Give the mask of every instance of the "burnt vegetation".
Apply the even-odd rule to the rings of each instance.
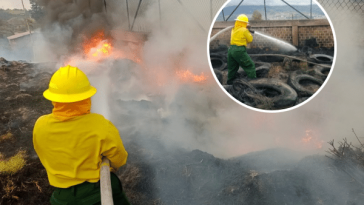
[[[184,149],[166,147],[157,136],[143,136],[136,127],[119,131],[124,134],[123,142],[129,154],[128,163],[117,172],[123,184],[123,187],[132,204],[226,204],[275,205],[289,204],[306,205],[336,204],[359,205],[364,200],[363,185],[363,145],[356,147],[344,140],[339,147],[330,149],[330,158],[316,155],[303,158],[293,151],[284,149],[274,149],[251,153],[243,156],[229,159],[220,159],[200,150],[188,151]],[[38,64],[30,64],[25,62],[7,61],[1,58],[0,77],[0,96],[2,100],[0,131],[0,162],[7,162],[20,151],[25,153],[24,158],[26,162],[16,173],[0,173],[0,204],[49,204],[49,199],[53,189],[48,182],[46,171],[35,154],[32,143],[32,130],[36,119],[40,116],[51,112],[53,105],[42,97],[43,90],[47,87],[51,73],[46,72],[52,65]],[[123,117],[128,118],[127,114]]]

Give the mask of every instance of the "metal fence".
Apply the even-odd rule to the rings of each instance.
[[[344,10],[348,11],[359,12],[364,14],[364,0],[318,0],[319,3],[327,10]]]
[[[327,12],[333,22],[338,25],[339,24],[346,24],[347,22],[355,19],[360,21],[360,19],[364,18],[364,0],[318,0],[318,1],[324,8]]]
[[[280,20],[299,19],[303,19],[326,18],[322,12],[318,12],[319,8],[317,6],[315,2],[319,3],[323,6],[326,11],[330,11],[345,12],[347,11],[364,13],[364,0],[302,0],[300,5],[296,5],[297,1],[285,0],[257,0],[240,0],[235,2],[237,3],[234,9],[225,9],[219,14],[218,21],[233,21],[239,13],[239,7],[251,6],[250,8],[246,8],[243,13],[247,12],[251,12],[251,9],[255,9],[257,11],[262,15],[261,18],[263,20]],[[292,12],[277,13],[277,11],[272,12],[272,6],[283,6],[288,9]],[[242,10],[240,7],[240,14]],[[314,12],[316,16],[313,15]]]
[[[227,0],[152,0],[117,0],[118,8],[118,13],[121,19],[127,19],[122,25],[122,28],[128,30],[144,32],[148,32],[153,29],[150,24],[146,23],[145,19],[152,20],[159,22],[160,26],[166,26],[173,21],[176,23],[183,21],[188,21],[198,27],[202,30],[207,32],[215,16],[218,11]],[[151,11],[154,15],[149,15]],[[153,18],[155,19],[148,19]]]

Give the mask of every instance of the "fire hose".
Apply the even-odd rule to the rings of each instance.
[[[234,27],[235,26],[231,26],[227,27],[224,29],[215,34],[214,36],[210,38],[210,43],[221,34]],[[250,32],[254,34],[256,32],[250,29],[249,30]]]
[[[214,36],[210,38],[210,43],[221,34],[234,27],[235,26],[231,26],[227,27],[224,29],[215,34]]]
[[[110,171],[110,161],[105,157],[103,157],[102,160],[100,172],[100,182],[101,200],[101,204],[104,205],[114,205],[113,201],[111,184]]]
[[[315,63],[299,58],[291,56],[278,54],[252,54],[249,56],[256,56],[254,57],[265,56],[272,56],[285,57],[297,60],[306,62],[311,64],[318,65],[319,65],[323,67],[331,68],[331,65],[327,65]],[[210,43],[214,40],[220,35],[235,26],[230,26],[220,31],[210,38]],[[252,33],[253,33],[256,31],[248,30]]]
[[[281,54],[250,54],[249,56],[255,57],[266,56],[270,56],[285,57],[297,60],[306,62],[311,64],[318,65],[322,67],[332,68],[331,67],[331,65],[328,65],[316,63],[312,62],[299,58],[292,56],[285,55]]]

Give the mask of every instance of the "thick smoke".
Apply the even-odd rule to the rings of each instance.
[[[121,101],[149,102],[154,105],[147,107],[157,113],[148,117],[149,122],[135,121],[139,126],[138,131],[144,135],[159,136],[166,144],[204,150],[219,157],[230,157],[274,147],[284,147],[317,153],[327,149],[326,142],[332,139],[340,140],[343,136],[354,142],[355,137],[350,135],[351,128],[355,128],[359,136],[364,130],[360,124],[360,114],[357,110],[361,101],[356,89],[361,87],[362,63],[359,56],[363,49],[361,36],[355,32],[363,29],[359,22],[360,16],[350,12],[350,24],[338,18],[333,20],[338,41],[338,53],[336,65],[332,75],[324,89],[310,102],[292,111],[278,114],[269,114],[259,113],[240,106],[227,97],[215,83],[208,65],[206,49],[207,28],[211,25],[205,18],[208,6],[202,4],[198,6],[192,1],[183,1],[183,6],[177,2],[161,0],[161,15],[160,17],[158,1],[142,3],[134,27],[151,31],[143,49],[143,65],[133,69],[120,68],[120,62],[110,59],[101,63],[82,61],[75,64],[90,74],[90,78],[99,89],[98,95],[94,99],[94,110],[104,114],[111,119],[119,119],[114,107],[107,107],[111,98]],[[42,5],[46,8],[47,18],[35,50],[37,61],[59,61],[59,67],[65,63],[60,60],[67,56],[82,56],[82,42],[97,31],[103,28],[107,34],[114,29],[128,29],[128,21],[124,1],[107,1],[106,11],[102,1],[53,1],[41,0]],[[176,71],[186,69],[198,75],[203,72],[207,79],[204,83],[181,82],[176,75]],[[129,20],[131,24],[138,5],[138,1],[129,1]],[[110,79],[109,73],[119,69],[120,78]],[[312,143],[303,143],[301,139],[311,134],[314,139]],[[322,148],[317,150],[317,144],[322,144]],[[111,92],[109,88],[114,88],[118,92]],[[152,126],[147,125],[152,121],[156,123]],[[136,106],[135,110],[146,110]],[[131,116],[137,120],[139,116]],[[349,35],[353,40],[347,40]],[[142,115],[136,111],[135,115]]]
[[[357,56],[360,52],[354,52],[353,47],[360,50],[360,46],[356,46],[356,41],[346,41],[348,34],[358,39],[354,32],[347,32],[354,28],[360,30],[360,25],[355,26],[347,24],[341,25],[348,29],[336,29],[338,41],[338,59],[332,77],[319,95],[308,103],[292,111],[278,114],[267,114],[255,112],[238,105],[225,95],[215,83],[209,68],[206,52],[206,40],[209,24],[204,17],[206,5],[197,6],[191,1],[183,1],[184,5],[169,1],[161,1],[161,21],[160,21],[158,0],[147,4],[142,3],[135,25],[151,31],[143,49],[143,65],[136,69],[121,69],[118,61],[109,60],[98,64],[84,61],[77,62],[80,68],[90,73],[90,77],[100,91],[94,100],[94,110],[101,112],[111,119],[119,118],[113,107],[108,107],[110,93],[106,93],[110,87],[116,87],[117,93],[113,92],[113,99],[132,102],[144,100],[154,105],[148,109],[155,109],[156,114],[148,120],[157,122],[155,127],[136,121],[142,134],[160,136],[166,144],[203,150],[220,157],[229,157],[273,147],[287,147],[293,149],[321,152],[327,148],[326,142],[332,139],[339,139],[350,136],[352,126],[359,133],[364,131],[359,124],[357,108],[360,101],[357,95],[347,91],[359,87],[361,75]],[[42,0],[42,4],[47,10],[48,21],[43,29],[46,42],[37,56],[45,56],[41,53],[57,56],[52,59],[61,59],[65,56],[77,55],[84,39],[103,28],[107,34],[113,29],[121,29],[128,25],[125,6],[126,1],[107,1],[107,12],[102,4],[97,1],[48,1]],[[180,82],[176,76],[178,69],[187,69],[197,75],[203,72],[207,77],[207,81],[203,83]],[[109,80],[108,73],[116,69],[123,70],[119,75],[128,77]],[[137,8],[137,2],[129,3],[131,23]],[[312,135],[315,142],[306,144],[301,141],[307,134]],[[322,149],[317,149],[317,143],[324,145]],[[201,11],[197,13],[189,13],[192,9]],[[346,104],[336,103],[338,98]],[[39,60],[48,62],[50,57]],[[351,13],[353,19],[360,18]],[[139,110],[145,110],[145,108],[133,108]],[[142,115],[137,111],[134,115]],[[342,59],[353,59],[348,61]]]
[[[242,107],[226,96],[214,80],[209,67],[206,50],[208,21],[204,18],[208,13],[209,5],[196,5],[195,1],[184,1],[184,7],[176,1],[161,1],[162,8],[160,20],[157,0],[142,6],[135,25],[137,29],[145,29],[151,31],[143,48],[143,63],[137,64],[130,60],[108,59],[98,63],[84,60],[80,51],[82,42],[102,28],[107,33],[114,29],[128,29],[128,19],[125,13],[124,1],[108,1],[107,13],[101,1],[76,0],[72,1],[51,1],[41,0],[42,4],[47,8],[48,21],[42,32],[44,38],[39,39],[43,44],[42,49],[38,49],[39,61],[47,61],[51,58],[58,61],[58,67],[64,65],[64,56],[79,56],[79,60],[73,64],[87,73],[91,82],[99,91],[93,99],[93,111],[103,114],[119,128],[123,140],[131,141],[138,137],[139,146],[151,149],[152,145],[144,142],[142,138],[155,138],[173,154],[176,148],[199,149],[222,158],[230,158],[251,152],[265,150],[270,148],[283,147],[307,154],[321,154],[327,149],[326,142],[333,139],[339,140],[345,137],[350,141],[356,140],[350,129],[354,127],[360,136],[364,131],[362,124],[364,117],[360,111],[363,98],[360,92],[364,78],[362,54],[364,49],[363,38],[360,34],[364,28],[361,23],[362,16],[351,12],[340,12],[345,19],[338,18],[335,10],[330,10],[337,37],[337,54],[335,67],[331,76],[324,88],[316,97],[304,105],[292,111],[276,114],[261,113]],[[339,184],[335,181],[336,176],[328,173],[319,159],[316,165],[309,160],[301,163],[297,170],[303,173],[301,178],[308,183],[310,194],[323,190],[341,202],[346,200],[348,196],[339,193],[347,193],[350,186]],[[279,169],[293,169],[294,163],[302,157],[302,153],[287,152],[278,156],[266,154],[259,161],[249,160],[259,170],[263,170],[262,178]],[[184,82],[177,77],[179,70],[188,70],[197,75],[203,73],[208,79],[202,83]],[[129,19],[132,23],[137,5],[135,0],[131,6]],[[198,10],[193,19],[186,9]],[[313,140],[309,143],[305,143],[301,140],[309,135]],[[212,180],[218,187],[223,181]],[[317,144],[323,145],[319,150]],[[287,184],[276,182],[282,186]],[[321,178],[323,183],[317,183]],[[136,150],[127,150],[131,153]],[[200,20],[198,24],[194,19]]]

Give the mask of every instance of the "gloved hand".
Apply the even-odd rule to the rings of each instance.
[[[247,24],[247,29],[250,30],[251,29],[251,25],[249,24]]]
[[[250,32],[250,33],[254,34],[255,33],[252,29],[251,31],[251,27],[250,24],[247,24],[247,28]]]

